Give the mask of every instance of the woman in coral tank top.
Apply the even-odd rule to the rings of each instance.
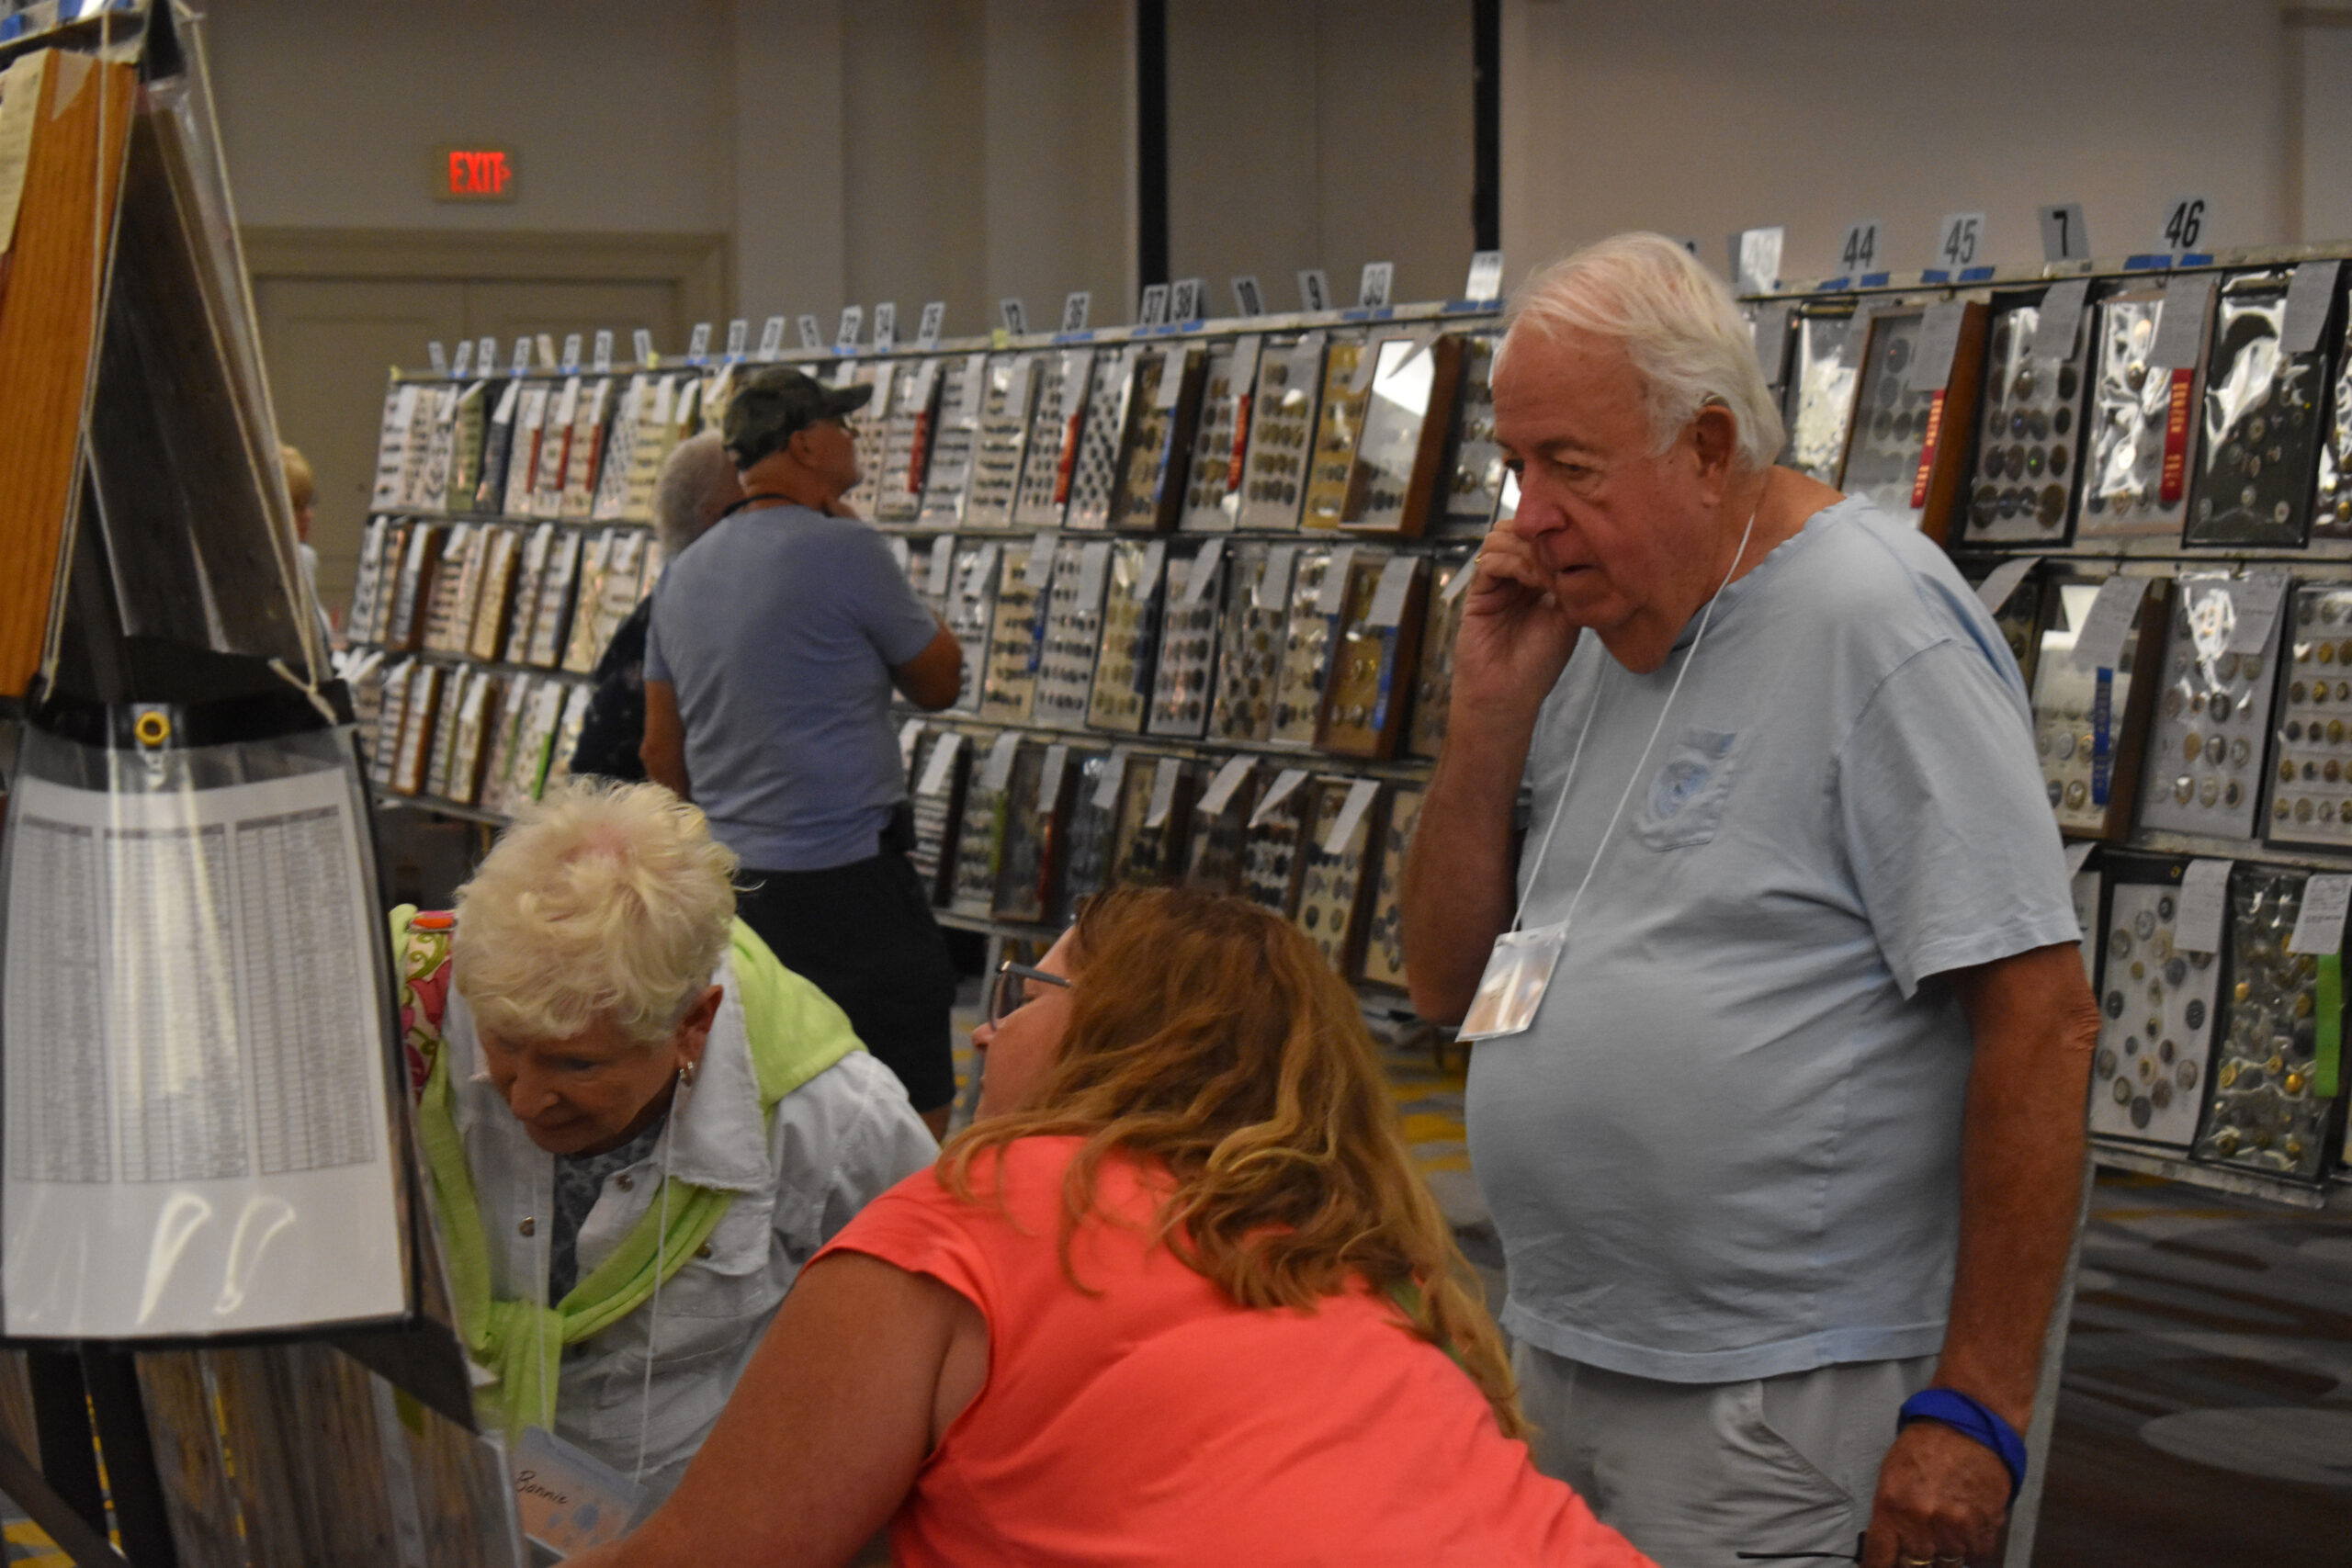
[[[803,1272],[707,1442],[667,1505],[594,1565],[846,1563],[885,1522],[900,1568],[986,1564],[1379,1564],[1639,1568],[1649,1562],[1530,1462],[1504,1355],[1441,1214],[1410,1167],[1373,1046],[1351,994],[1294,927],[1238,899],[1158,888],[1097,897],[1035,969],[1007,964],[977,1041],[987,1053],[980,1122],[925,1170],[870,1203]]]

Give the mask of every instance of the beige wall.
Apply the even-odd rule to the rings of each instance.
[[[1640,226],[1702,239],[1703,258],[1722,267],[1728,231],[1759,223],[1787,226],[1786,277],[1826,276],[1845,226],[1861,217],[1881,219],[1896,268],[1929,265],[1933,227],[1943,211],[1984,210],[1993,261],[2038,262],[2037,205],[2079,200],[2100,255],[2151,248],[2166,198],[2197,190],[2214,201],[2213,243],[2225,246],[2295,240],[2303,220],[2290,195],[2290,33],[2276,0],[1980,0],[1929,7],[1862,0],[1650,0],[1599,6],[1552,0],[1504,0],[1503,235],[1514,276],[1552,254],[1613,231]],[[2340,156],[2351,120],[2339,119],[2323,142]]]
[[[1340,299],[1351,301],[1363,264],[1382,259],[1396,263],[1396,299],[1420,299],[1458,295],[1471,250],[1472,130],[1471,7],[1464,0],[1174,0],[1169,26],[1170,262],[1174,275],[1207,276],[1215,311],[1231,310],[1230,277],[1256,274],[1273,309],[1295,309],[1295,272],[1322,265]]]

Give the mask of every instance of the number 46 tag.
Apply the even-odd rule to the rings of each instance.
[[[2165,208],[2162,233],[2167,250],[2176,256],[2198,249],[2203,238],[2211,205],[2204,196],[2189,195],[2177,197]]]

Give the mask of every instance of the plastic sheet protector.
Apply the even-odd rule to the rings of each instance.
[[[400,1315],[406,1295],[385,1066],[387,1044],[369,943],[378,939],[347,779],[326,771],[214,788],[112,795],[25,775],[11,804],[5,961],[5,1186],[0,1188],[6,1330],[10,1336],[115,1337],[212,1335]]]

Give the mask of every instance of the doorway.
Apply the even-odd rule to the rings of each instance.
[[[300,231],[248,231],[244,237],[264,355],[281,437],[305,453],[318,479],[318,499],[311,541],[319,555],[319,593],[337,617],[349,598],[372,485],[387,374],[425,367],[428,344],[495,338],[503,365],[516,336],[614,331],[616,358],[628,359],[635,331],[650,332],[658,354],[682,354],[692,323],[717,318],[729,296],[724,236],[326,233]]]

